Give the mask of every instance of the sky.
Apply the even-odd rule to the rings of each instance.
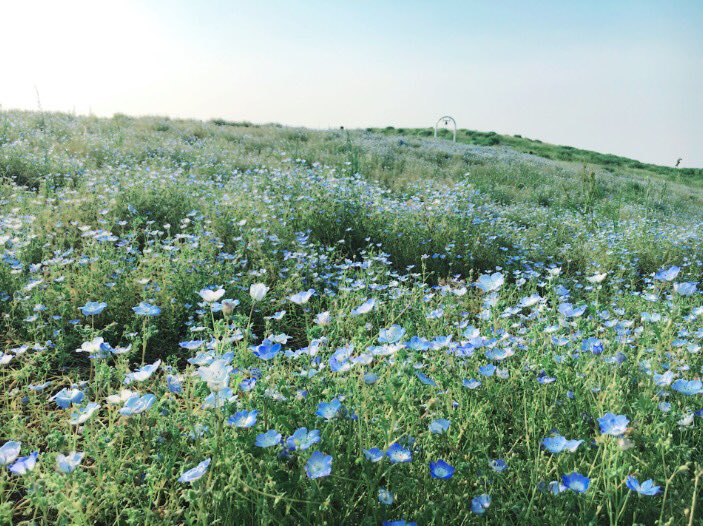
[[[671,166],[681,156],[682,166],[703,167],[703,1],[538,1],[288,0],[213,1],[164,0],[78,1],[0,0],[0,104],[3,109],[37,109],[109,116],[118,113],[204,119],[217,118],[318,128],[397,127],[431,127],[441,115],[452,115],[460,128],[515,134]]]

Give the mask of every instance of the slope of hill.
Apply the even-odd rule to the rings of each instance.
[[[316,131],[234,123],[117,116],[107,120],[56,114],[0,112],[0,497],[0,524],[382,524],[400,520],[426,525],[465,524],[474,519],[493,524],[699,524],[701,487],[703,294],[703,187],[695,179],[639,168],[605,167],[542,157],[505,146],[485,146],[358,131]]]
[[[703,168],[676,168],[646,163],[620,156],[575,148],[570,146],[555,145],[517,135],[504,135],[493,132],[484,132],[458,128],[456,140],[461,143],[488,146],[507,146],[516,150],[549,159],[574,162],[600,167],[611,170],[618,169],[644,170],[648,172],[666,176],[675,180],[696,179],[703,180]],[[429,138],[434,136],[434,128],[401,128],[387,127],[385,128],[370,128],[366,130],[387,135],[413,136]],[[451,130],[441,129],[437,131],[439,138],[451,140],[453,136]]]

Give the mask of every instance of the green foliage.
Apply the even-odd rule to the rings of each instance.
[[[0,466],[0,524],[376,524],[400,517],[423,524],[698,524],[701,516],[700,416],[689,426],[680,420],[700,408],[700,395],[687,396],[654,382],[652,373],[670,369],[684,379],[701,375],[699,294],[686,295],[651,274],[673,264],[683,267],[677,283],[703,279],[703,188],[697,171],[673,170],[522,138],[460,129],[456,145],[432,138],[433,130],[318,131],[215,120],[206,122],[150,117],[79,118],[63,114],[0,112],[0,330],[5,364],[0,366],[0,441],[21,440],[23,455],[41,451],[35,470],[19,476]],[[217,410],[203,406],[210,390],[197,373],[205,350],[220,356],[232,354],[231,396]],[[321,442],[308,451],[257,448],[256,435],[273,428],[286,438],[302,426],[320,430]],[[74,385],[102,407],[81,425],[70,424],[72,409],[59,409],[49,396]],[[363,449],[386,448],[398,440],[412,445],[414,460],[406,465],[365,460]],[[114,399],[124,388],[155,395],[154,406],[140,414],[124,417]],[[588,492],[552,495],[547,484],[575,470],[592,479]],[[554,431],[585,441],[576,453],[548,454],[540,442]],[[596,419],[609,411],[629,416],[629,430],[620,438],[600,434]],[[332,475],[311,481],[304,467],[313,449],[333,455]],[[656,497],[638,496],[624,486],[629,474],[656,481],[666,492]],[[83,463],[70,475],[56,471],[56,454],[83,451]],[[282,351],[270,360],[259,359],[251,350],[266,337],[285,341]],[[76,350],[96,337],[123,350],[91,358]],[[243,409],[260,411],[254,429],[226,425],[227,416]],[[224,289],[232,312],[203,301],[198,292],[207,287]],[[431,479],[427,463],[442,458],[457,469],[451,480]],[[478,276],[498,272],[506,279],[494,296],[475,287]],[[318,404],[337,397],[345,408],[336,419],[324,420],[315,415]],[[126,374],[158,359],[163,361],[151,378],[125,385]],[[208,473],[193,484],[178,482],[179,475],[210,457]],[[360,364],[332,373],[332,354],[347,349]],[[399,344],[383,346],[378,333],[396,323],[406,331]],[[493,498],[485,517],[471,515],[471,499],[486,492]],[[138,316],[133,309],[142,301],[160,307],[158,317]],[[446,434],[429,433],[427,426],[438,417],[452,420]],[[584,314],[570,318],[559,311],[566,301],[587,307]],[[256,282],[271,287],[263,301],[254,301],[248,290]],[[389,506],[379,504],[378,490],[390,488],[397,499]],[[80,308],[93,301],[108,304],[99,314],[84,314]],[[582,348],[589,336],[603,343],[602,355]],[[501,373],[483,377],[477,367],[495,362]],[[412,335],[433,344],[423,351],[407,344]],[[290,296],[314,288],[308,303],[296,304]],[[182,391],[169,391],[168,376],[180,376]],[[371,297],[377,304],[364,315],[354,311]],[[490,461],[505,459],[508,470],[494,473]],[[489,359],[488,351],[509,349],[506,359]],[[465,387],[468,377],[483,381],[477,389]]]

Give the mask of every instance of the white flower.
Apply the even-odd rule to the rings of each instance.
[[[91,354],[95,354],[101,350],[101,346],[104,342],[104,339],[101,337],[97,337],[92,340],[82,343],[81,347],[75,351],[78,352],[83,352]]]
[[[212,303],[218,300],[225,294],[225,290],[221,288],[217,289],[218,290],[204,289],[200,290],[199,294],[204,301],[208,303]]]
[[[123,389],[117,394],[113,395],[109,395],[105,400],[111,405],[119,405],[121,404],[130,398],[134,396],[138,396],[139,394],[138,392],[127,389]]]
[[[251,297],[255,301],[259,301],[263,300],[269,290],[269,287],[262,283],[251,284],[249,292]]]
[[[225,360],[219,359],[214,361],[208,366],[201,366],[198,370],[198,374],[202,380],[206,382],[211,391],[216,392],[220,391],[228,387],[229,376],[233,369],[233,367]]]
[[[593,284],[597,284],[603,282],[607,275],[607,271],[606,273],[596,274],[587,278],[587,282],[588,281]]]
[[[309,290],[300,292],[293,295],[289,297],[290,301],[299,305],[303,305],[303,304],[307,303],[315,292],[314,288]]]
[[[315,319],[315,323],[321,326],[325,326],[330,324],[331,320],[331,315],[329,311],[325,311],[316,315]]]

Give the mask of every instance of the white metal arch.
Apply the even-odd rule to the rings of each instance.
[[[453,142],[456,142],[457,127],[456,122],[454,118],[450,116],[442,116],[436,123],[434,127],[434,137],[437,138],[438,127],[443,120],[445,124],[443,125],[448,126],[451,121],[453,128]]]

